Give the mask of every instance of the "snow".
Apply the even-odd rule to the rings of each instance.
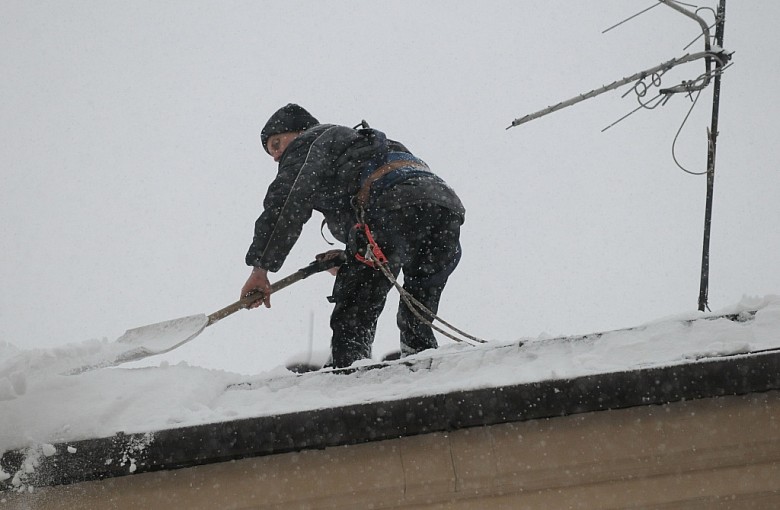
[[[149,445],[154,430],[370,402],[383,401],[469,389],[491,387],[690,362],[703,357],[738,354],[780,347],[780,296],[743,298],[738,304],[710,313],[687,313],[650,322],[639,327],[570,339],[550,338],[546,335],[476,346],[447,343],[435,351],[420,353],[415,358],[427,360],[413,370],[399,362],[391,362],[388,368],[335,375],[326,371],[295,375],[281,367],[251,376],[179,363],[173,366],[164,361],[154,366],[139,368],[118,367],[92,370],[75,375],[62,375],[68,368],[90,362],[115,348],[112,342],[89,341],[53,349],[24,350],[8,343],[0,343],[0,452],[23,448],[30,449],[24,469],[33,470],[40,457],[66,453],[54,451],[56,444],[123,433],[150,433],[118,462],[134,471],[134,454]],[[754,318],[740,322],[721,318],[691,321],[723,314],[737,314],[748,310],[758,310]],[[13,475],[0,472],[0,481]]]

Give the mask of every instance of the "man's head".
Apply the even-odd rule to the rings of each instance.
[[[280,146],[284,142],[284,148],[301,132],[311,127],[318,125],[319,121],[303,108],[296,104],[290,103],[276,111],[269,119],[261,131],[261,140],[264,150],[274,157],[275,161],[279,161],[277,155],[273,154],[269,146],[269,140],[276,143]],[[289,134],[292,136],[283,136]]]

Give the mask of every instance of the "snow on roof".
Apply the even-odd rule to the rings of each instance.
[[[101,350],[112,348],[107,342],[93,341],[46,350],[25,350],[0,342],[0,452],[34,446],[45,453],[47,445],[111,436],[118,432],[141,433],[186,426],[438,394],[527,383],[687,363],[695,359],[780,348],[780,296],[744,299],[738,304],[713,313],[691,313],[667,318],[624,330],[566,338],[533,338],[473,347],[460,344],[450,345],[409,358],[415,363],[389,362],[389,368],[337,374],[325,371],[294,375],[282,367],[251,377],[223,371],[205,369],[183,363],[143,368],[118,368],[95,370],[76,375],[60,375],[69,368],[87,363]],[[0,470],[0,480],[9,476]]]

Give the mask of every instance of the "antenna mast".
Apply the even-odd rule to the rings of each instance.
[[[718,134],[718,122],[721,76],[720,69],[722,65],[719,60],[715,59],[716,70],[713,87],[713,100],[711,126],[708,133],[707,183],[707,187],[704,228],[700,288],[698,303],[698,311],[704,311],[708,306],[709,262],[709,253],[714,183],[716,148],[716,142]],[[723,48],[725,17],[725,0],[720,0],[717,15],[717,21],[715,37],[716,46]]]

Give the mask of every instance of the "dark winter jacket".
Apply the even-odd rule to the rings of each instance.
[[[356,224],[356,216],[351,203],[363,180],[375,169],[387,162],[398,158],[419,161],[400,143],[386,139],[383,133],[370,129],[355,129],[337,125],[321,124],[307,130],[291,142],[280,159],[277,176],[269,187],[263,204],[264,210],[256,222],[254,238],[246,256],[246,264],[274,271],[279,270],[300,234],[303,226],[315,210],[323,213],[329,229],[336,239],[346,244],[348,232]],[[457,195],[443,180],[428,170],[417,167],[397,169],[372,184],[371,198],[366,208],[366,222],[385,211],[423,203],[437,204],[452,210],[464,219],[465,210]]]

